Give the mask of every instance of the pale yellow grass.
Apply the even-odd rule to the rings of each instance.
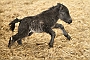
[[[90,0],[0,0],[0,60],[90,60]],[[22,18],[26,16],[34,15],[38,14],[43,11],[48,9],[48,8],[53,6],[57,4],[59,2],[63,4],[68,7],[71,16],[73,20],[73,23],[71,24],[70,25],[60,20],[57,22],[64,25],[66,30],[70,35],[73,38],[69,41],[63,36],[62,31],[58,29],[54,29],[55,33],[56,31],[56,36],[54,46],[53,48],[48,49],[48,43],[50,39],[50,38],[49,34],[43,33],[34,33],[32,36],[24,38],[23,41],[23,45],[21,46],[17,45],[17,43],[15,43],[12,47],[12,49],[10,49],[7,47],[8,41],[9,39],[12,35],[17,33],[17,27],[15,28],[15,32],[13,33],[9,30],[9,26],[8,25],[10,22],[11,21],[17,17],[20,18]],[[18,26],[18,24],[15,25]]]

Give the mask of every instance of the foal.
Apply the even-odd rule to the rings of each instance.
[[[12,45],[16,40],[18,44],[22,44],[22,40],[21,39],[27,36],[29,36],[33,34],[34,32],[39,33],[45,32],[51,35],[51,39],[49,43],[49,47],[53,47],[54,40],[55,36],[55,32],[51,29],[56,28],[60,28],[63,32],[64,36],[68,38],[67,39],[71,40],[69,39],[72,37],[70,37],[64,28],[65,27],[61,24],[55,23],[59,20],[57,19],[60,19],[69,24],[72,23],[72,20],[70,16],[68,8],[64,5],[59,3],[57,3],[57,5],[52,7],[47,10],[42,12],[43,13],[38,14],[35,16],[29,16],[22,19],[19,19],[17,18],[10,23],[9,26],[10,24],[10,29],[13,31],[15,27],[15,23],[20,22],[19,26],[18,27],[18,33],[14,35],[11,37],[10,38],[8,45],[8,46],[10,49]]]

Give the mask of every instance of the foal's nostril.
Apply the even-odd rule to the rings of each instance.
[[[70,23],[72,23],[72,20],[70,20]]]
[[[69,20],[68,24],[69,22],[69,24],[72,23],[72,20]]]

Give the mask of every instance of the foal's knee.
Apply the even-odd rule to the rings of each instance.
[[[51,32],[53,33],[50,34],[54,39],[56,35],[54,31]]]
[[[56,35],[54,31],[53,33],[54,37],[54,39]]]
[[[64,26],[61,24],[59,25],[61,29],[64,29]]]

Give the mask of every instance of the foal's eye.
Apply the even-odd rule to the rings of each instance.
[[[60,13],[63,15],[65,15],[65,13]]]

